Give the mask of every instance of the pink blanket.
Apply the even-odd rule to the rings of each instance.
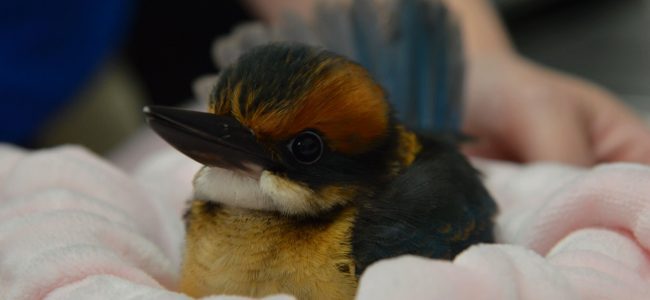
[[[147,158],[130,176],[80,148],[68,146],[28,153],[9,146],[0,146],[0,299],[190,299],[173,290],[177,279],[183,239],[183,227],[180,216],[191,189],[190,179],[199,166],[168,148]],[[630,164],[603,165],[589,170],[549,164],[521,166],[487,161],[475,161],[485,175],[486,183],[500,205],[497,234],[500,244],[475,246],[465,251],[452,262],[412,257],[401,257],[380,262],[370,267],[361,279],[357,299],[650,299],[650,167]],[[237,297],[215,296],[208,299],[241,299]],[[269,298],[292,299],[288,295]]]

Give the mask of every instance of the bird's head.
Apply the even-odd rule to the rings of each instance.
[[[418,149],[414,135],[395,123],[382,89],[361,66],[328,51],[296,44],[272,44],[255,48],[242,56],[236,63],[223,71],[211,95],[208,113],[196,112],[160,107],[149,107],[145,111],[154,130],[172,145],[188,156],[205,165],[194,178],[195,198],[247,209],[267,210],[289,215],[314,215],[342,205],[379,187],[388,180],[399,166],[410,163]]]

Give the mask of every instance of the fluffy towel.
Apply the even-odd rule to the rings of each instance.
[[[180,216],[191,191],[190,179],[199,166],[169,148],[149,157],[132,175],[128,175],[84,150],[68,146],[29,153],[9,146],[0,146],[0,299],[190,299],[173,291],[177,280],[183,237],[183,227]],[[358,299],[650,299],[650,168],[631,164],[604,165],[589,170],[549,164],[522,166],[486,161],[476,161],[500,206],[497,231],[500,244],[475,246],[462,253],[452,262],[412,257],[401,257],[380,262],[370,267],[361,279]],[[242,299],[238,297],[214,296],[208,299]],[[291,299],[291,296],[275,296],[267,299]]]

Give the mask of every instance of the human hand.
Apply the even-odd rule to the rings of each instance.
[[[650,128],[608,92],[586,81],[542,67],[513,53],[489,57],[484,57],[472,60],[468,66],[464,126],[465,133],[478,138],[476,142],[468,143],[464,149],[467,154],[499,159],[522,161],[556,161],[573,164],[586,165],[610,161],[626,161],[650,163]]]

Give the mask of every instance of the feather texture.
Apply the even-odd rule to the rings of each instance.
[[[427,0],[354,0],[351,4],[335,3],[323,1],[316,5],[315,19],[312,25],[294,14],[286,13],[281,23],[272,27],[258,22],[239,25],[231,35],[216,40],[213,52],[219,66],[224,67],[234,62],[237,57],[251,48],[273,41],[298,42],[314,46],[321,46],[356,61],[367,69],[384,88],[401,121],[410,128],[426,131],[441,131],[459,133],[464,64],[460,32],[449,11],[439,2]]]

